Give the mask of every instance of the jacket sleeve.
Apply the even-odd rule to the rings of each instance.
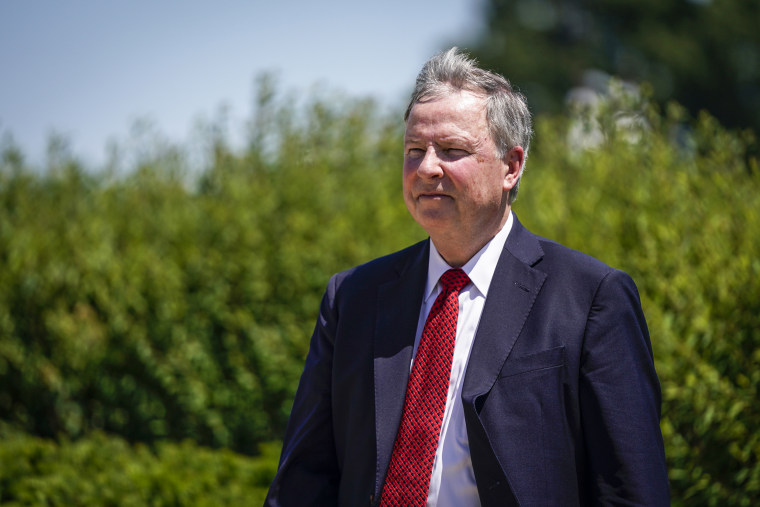
[[[581,359],[579,390],[582,423],[587,459],[589,503],[604,505],[628,505],[669,506],[669,487],[662,436],[659,423],[661,399],[660,385],[655,371],[650,340],[638,293],[634,283],[628,275],[620,271],[611,271],[601,282],[594,297],[587,322]]]
[[[333,349],[336,318],[333,307],[336,280],[333,276],[323,297],[319,316],[310,343],[310,347],[295,398],[283,443],[283,448],[277,473],[271,485],[265,502],[265,506],[322,506],[337,505],[339,477],[339,471],[333,436],[331,386]]]

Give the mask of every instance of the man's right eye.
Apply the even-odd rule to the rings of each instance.
[[[417,148],[409,148],[407,151],[407,156],[411,157],[412,158],[419,158],[423,157],[425,152],[423,149]]]

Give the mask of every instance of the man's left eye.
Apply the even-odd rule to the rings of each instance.
[[[451,157],[458,158],[460,158],[469,155],[469,152],[463,149],[455,148],[449,148],[445,150],[447,155]]]

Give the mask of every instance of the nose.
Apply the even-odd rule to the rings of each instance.
[[[443,171],[441,167],[440,160],[433,146],[429,146],[417,169],[418,175],[423,178],[435,178],[443,176]]]

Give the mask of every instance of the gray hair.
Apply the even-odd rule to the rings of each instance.
[[[466,90],[486,95],[486,116],[492,138],[497,148],[498,157],[503,157],[514,147],[521,146],[527,159],[532,129],[531,116],[525,96],[513,88],[510,82],[501,75],[480,68],[475,60],[460,51],[457,46],[438,54],[426,62],[416,79],[416,84],[403,119],[408,120],[412,107],[419,101],[447,94],[453,91]],[[510,192],[508,199],[510,204],[515,200],[524,168],[524,161],[517,182]]]

